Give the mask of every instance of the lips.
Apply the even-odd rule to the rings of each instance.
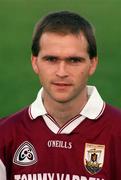
[[[60,83],[52,83],[53,85],[61,87],[68,86],[72,86],[72,84],[66,83],[60,82],[62,83],[58,82]]]
[[[60,83],[61,82],[57,83],[58,82],[54,83],[56,82],[52,83],[52,85],[55,91],[59,92],[60,93],[64,93],[69,91],[69,90],[72,86],[72,84],[63,82],[62,84],[62,82]]]

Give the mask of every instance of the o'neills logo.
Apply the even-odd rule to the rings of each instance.
[[[92,144],[86,143],[85,146],[84,162],[85,167],[88,172],[92,174],[96,174],[97,173],[102,169],[104,161],[105,147],[104,145]]]
[[[35,164],[37,161],[37,155],[35,149],[33,145],[27,141],[24,142],[19,146],[14,155],[13,162],[14,163],[20,166],[29,166]]]

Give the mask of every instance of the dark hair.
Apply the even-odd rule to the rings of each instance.
[[[67,34],[73,34],[77,35],[81,32],[83,33],[88,43],[88,48],[87,50],[90,57],[91,58],[95,57],[97,56],[97,52],[96,41],[92,26],[91,25],[88,21],[79,15],[73,12],[65,11],[59,11],[61,12],[57,12],[51,13],[46,16],[36,24],[33,35],[32,44],[32,54],[37,57],[40,50],[39,43],[41,37],[44,32],[54,32],[60,34],[66,35]]]

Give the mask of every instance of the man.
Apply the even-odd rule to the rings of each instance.
[[[120,180],[121,176],[121,160],[120,156],[121,146],[121,112],[113,107],[110,106],[103,101],[96,88],[92,86],[87,86],[88,77],[92,76],[96,69],[98,61],[95,37],[91,26],[88,21],[78,15],[78,14],[66,11],[50,13],[38,23],[34,31],[32,45],[32,56],[31,58],[33,70],[39,76],[42,88],[39,92],[35,101],[28,107],[21,111],[2,120],[0,130],[0,179],[3,180]]]

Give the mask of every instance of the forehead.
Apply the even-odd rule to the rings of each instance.
[[[65,34],[67,35],[56,33],[50,32],[46,32],[42,34],[40,41],[40,50],[48,50],[48,51],[54,48],[55,50],[60,49],[62,49],[64,52],[65,48],[67,50],[75,50],[79,51],[84,50],[82,51],[86,50],[87,52],[88,43],[83,33],[81,32],[78,34]]]

